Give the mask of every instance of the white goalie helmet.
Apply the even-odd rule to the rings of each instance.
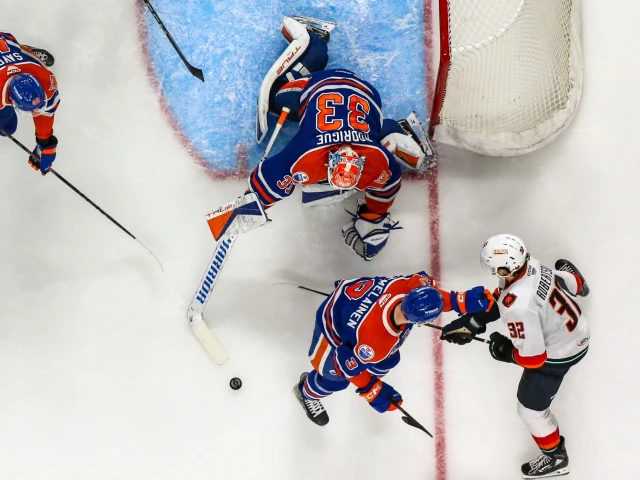
[[[514,235],[506,234],[499,234],[490,238],[485,242],[481,252],[480,258],[483,269],[493,275],[503,277],[507,277],[524,266],[529,257],[525,244],[520,238]]]

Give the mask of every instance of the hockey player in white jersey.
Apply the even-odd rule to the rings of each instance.
[[[484,269],[499,277],[499,286],[494,293],[497,307],[491,312],[464,315],[443,328],[441,339],[458,344],[467,344],[476,334],[485,332],[487,323],[500,318],[508,329],[511,339],[495,331],[491,336],[490,352],[493,358],[503,362],[514,363],[524,368],[517,392],[519,414],[542,453],[535,459],[522,465],[522,478],[542,478],[569,474],[569,462],[564,439],[560,434],[558,423],[549,408],[567,372],[587,354],[590,335],[579,298],[589,295],[589,289],[583,277],[574,265],[566,260],[558,260],[552,270],[530,256],[522,240],[516,236],[503,234],[491,237],[484,245],[481,254],[481,262]]]

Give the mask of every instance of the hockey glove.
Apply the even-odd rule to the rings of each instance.
[[[49,138],[45,139],[36,138],[37,145],[33,152],[33,154],[29,159],[29,164],[36,170],[40,170],[45,176],[49,171],[56,157],[56,150],[58,142],[57,138],[53,134]]]
[[[470,343],[477,334],[486,332],[486,325],[478,324],[474,319],[472,314],[465,314],[442,328],[441,339],[451,343],[462,345]]]
[[[374,257],[383,249],[387,242],[391,230],[402,228],[397,226],[398,222],[393,222],[389,213],[382,214],[378,214],[368,211],[366,204],[359,202],[358,211],[353,217],[352,221],[343,227],[342,231],[344,240],[347,246],[351,248],[355,253],[368,262]]]
[[[398,405],[402,405],[402,397],[393,387],[377,378],[374,376],[366,387],[357,389],[356,392],[363,398],[369,402],[370,406],[380,413],[396,410],[396,406],[390,402],[394,400]]]
[[[451,301],[452,309],[461,315],[467,313],[484,312],[488,312],[496,301],[490,291],[481,286],[478,286],[464,292],[451,292]]]
[[[511,363],[515,363],[513,354],[515,348],[511,340],[498,332],[493,332],[490,337],[491,342],[489,346],[489,351],[494,359],[502,362]]]

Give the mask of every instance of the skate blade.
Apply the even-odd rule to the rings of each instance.
[[[538,476],[522,475],[523,480],[524,479],[534,479],[549,478],[566,475],[570,473],[570,468],[568,467],[564,467],[566,468],[563,468],[543,476]]]
[[[310,25],[311,26],[319,28],[328,32],[330,32],[336,28],[337,23],[325,20],[318,19],[310,17],[300,16],[294,16],[293,18],[301,23]]]

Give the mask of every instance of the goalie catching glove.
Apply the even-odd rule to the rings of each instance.
[[[393,222],[389,213],[382,214],[378,214],[368,211],[367,206],[361,198],[358,202],[357,213],[353,217],[352,221],[344,226],[342,230],[344,240],[347,246],[351,248],[355,253],[368,262],[374,257],[383,249],[387,242],[391,230],[403,228],[397,226],[399,222]]]

